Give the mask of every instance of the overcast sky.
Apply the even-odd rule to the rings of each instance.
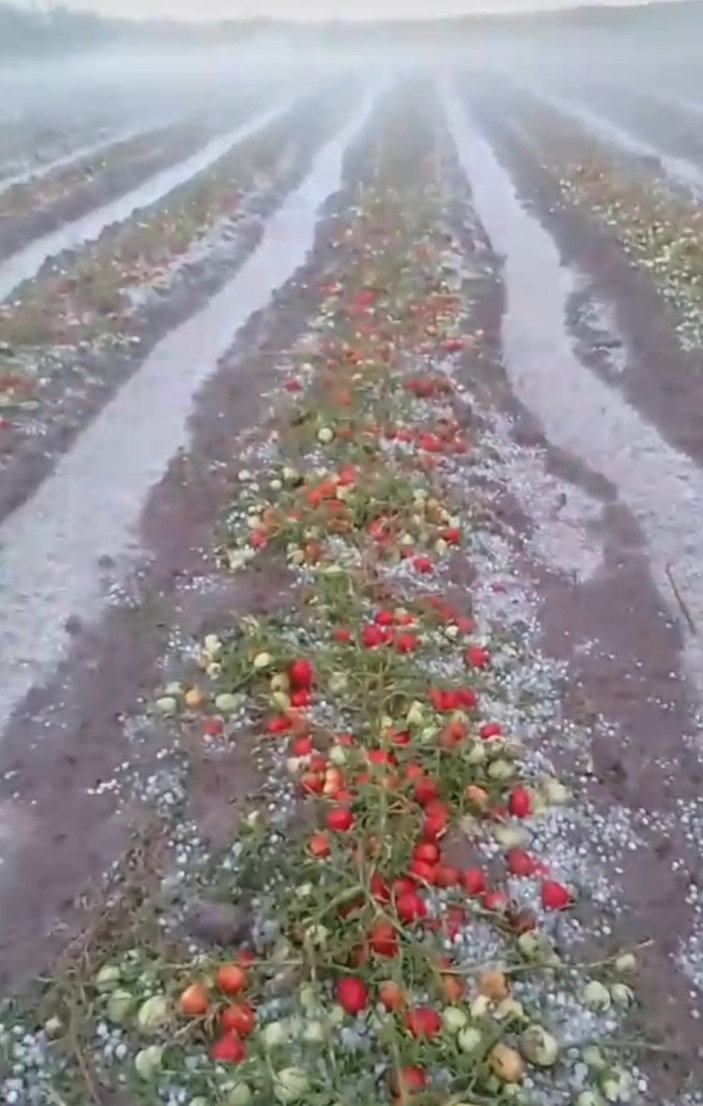
[[[561,8],[579,0],[59,0],[63,6],[75,9],[90,9],[109,15],[137,18],[160,15],[199,20],[264,14],[289,18],[293,16],[308,19],[391,17],[395,16],[414,17],[464,14],[471,11],[526,10],[537,7]],[[23,6],[37,6],[32,0],[17,0]],[[640,0],[619,0],[623,3],[638,3]]]

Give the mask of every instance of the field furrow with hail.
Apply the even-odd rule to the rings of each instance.
[[[591,270],[577,247],[586,220],[614,265],[626,253],[622,227],[581,208],[560,167],[572,148],[607,160],[597,137],[505,85],[488,100],[461,70],[450,77],[404,76],[377,86],[361,76],[296,104],[241,144],[249,156],[232,164],[269,197],[258,239],[182,323],[154,336],[148,354],[22,506],[0,527],[0,661],[5,677],[0,754],[0,942],[2,1094],[10,1105],[107,1103],[111,1106],[348,1106],[390,1102],[397,1106],[599,1106],[614,1103],[700,1103],[699,696],[700,539],[690,520],[701,500],[699,456],[677,439],[675,407],[653,411],[628,382],[648,379],[628,309],[656,304],[670,347],[689,357],[667,299],[651,274],[628,265],[628,284]],[[145,234],[135,218],[78,250],[75,273],[93,274],[43,340],[48,351],[70,316],[89,352],[130,331],[143,344],[154,301],[177,302],[172,229],[155,208]],[[184,202],[211,228],[231,212],[215,166]],[[90,296],[113,258],[120,301],[105,314]],[[695,203],[644,175],[635,179],[662,203]],[[28,310],[57,277],[42,272],[26,289]],[[140,261],[122,244],[137,234]],[[197,250],[194,226],[181,252]]]
[[[354,90],[329,81],[304,90],[260,90],[257,102],[243,101],[241,125],[207,141],[201,134],[201,148],[183,162],[150,178],[144,185],[53,233],[48,255],[46,239],[38,238],[21,255],[29,262],[20,281],[0,305],[0,412],[0,518],[25,503],[81,432],[127,380],[139,372],[157,343],[205,307],[234,275],[260,242],[268,219],[306,175],[320,146],[343,126],[354,107]],[[12,257],[5,266],[11,285],[18,276]],[[317,106],[320,93],[326,97],[323,108]]]

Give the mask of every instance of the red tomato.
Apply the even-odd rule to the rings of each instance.
[[[241,1037],[245,1037],[253,1031],[255,1024],[255,1016],[253,1008],[247,1003],[230,1004],[223,1012],[222,1017],[222,1027],[225,1032],[232,1032]]]
[[[288,669],[288,676],[292,687],[297,690],[305,690],[310,688],[313,680],[313,670],[309,661],[301,658],[293,662]]]
[[[306,772],[300,778],[300,788],[306,794],[320,794],[324,786],[324,777],[318,773]]]
[[[295,757],[303,757],[309,755],[313,752],[313,746],[311,736],[303,736],[293,740],[291,744],[291,755]]]
[[[455,886],[459,883],[460,875],[459,870],[455,867],[448,865],[439,865],[436,871],[435,882],[438,887],[443,888],[447,888]]]
[[[300,709],[309,706],[311,701],[311,697],[309,691],[305,689],[299,689],[297,690],[293,690],[290,695],[290,703],[293,708]]]
[[[489,652],[485,647],[473,645],[468,647],[465,653],[465,661],[468,667],[483,668],[487,666],[489,661]]]
[[[461,875],[461,882],[464,889],[469,895],[476,896],[484,893],[486,886],[485,876],[481,870],[476,868],[472,868],[464,871]]]
[[[339,1004],[346,1012],[352,1015],[356,1015],[366,1008],[368,1000],[368,993],[366,987],[362,981],[353,977],[346,977],[338,982],[336,988],[336,997]]]
[[[327,828],[334,832],[347,832],[354,825],[354,818],[352,812],[346,807],[336,807],[329,811],[327,815],[326,822]]]
[[[395,956],[398,950],[398,936],[395,928],[391,922],[378,922],[372,929],[369,938],[369,943],[372,950],[379,955],[388,957]]]
[[[438,1013],[433,1009],[426,1007],[420,1007],[416,1009],[408,1012],[405,1016],[405,1024],[411,1034],[415,1037],[431,1038],[438,1033],[441,1027],[441,1019]]]
[[[506,857],[509,870],[513,875],[523,877],[528,877],[533,875],[535,871],[535,865],[533,859],[522,849],[518,848],[514,848],[509,850]]]
[[[398,895],[395,904],[399,919],[406,924],[411,924],[425,917],[427,913],[427,908],[423,899],[416,892],[408,892]]]
[[[571,896],[567,888],[555,881],[547,880],[542,884],[541,891],[541,899],[543,907],[547,910],[557,911],[566,909],[571,904]]]
[[[234,995],[240,993],[246,986],[247,978],[245,970],[239,964],[222,965],[217,969],[215,978],[218,987],[227,995]]]
[[[511,791],[508,802],[508,807],[510,814],[514,817],[522,819],[528,817],[531,811],[531,804],[530,795],[526,788],[518,786]]]
[[[415,784],[413,791],[415,801],[422,806],[426,806],[438,798],[438,788],[436,782],[429,777],[418,780]]]
[[[424,1071],[420,1067],[413,1065],[401,1068],[397,1073],[394,1073],[391,1082],[391,1087],[392,1091],[395,1095],[399,1095],[403,1098],[408,1095],[419,1093],[425,1089],[427,1081]]]
[[[434,865],[439,862],[440,851],[435,842],[420,842],[413,848],[413,858],[421,861],[427,864]]]
[[[424,837],[429,840],[435,840],[442,836],[446,831],[449,820],[448,812],[444,804],[437,802],[432,802],[425,808],[426,812],[422,827],[422,832]]]
[[[508,900],[506,895],[502,892],[497,890],[492,890],[483,895],[482,900],[483,907],[487,910],[497,912],[502,912],[506,907]]]
[[[484,723],[479,730],[479,736],[484,740],[489,740],[502,734],[502,727],[497,723]]]
[[[412,859],[409,866],[409,871],[411,875],[422,882],[434,885],[436,881],[436,866],[417,859]]]
[[[390,892],[387,885],[383,879],[378,873],[374,873],[370,882],[370,889],[373,896],[378,902],[385,903],[390,902]]]
[[[245,1058],[245,1048],[243,1042],[235,1035],[231,1033],[227,1033],[220,1038],[213,1046],[211,1050],[211,1056],[213,1060],[218,1063],[223,1063],[240,1064]]]
[[[404,893],[415,893],[416,889],[416,882],[412,878],[406,877],[400,877],[393,881],[392,889],[394,897],[397,897]]]

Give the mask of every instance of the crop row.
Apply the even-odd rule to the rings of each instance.
[[[700,115],[673,98],[661,98],[655,94],[628,87],[600,83],[596,86],[588,82],[578,88],[576,99],[603,116],[606,120],[611,117],[636,138],[643,138],[655,145],[659,144],[662,151],[685,158],[700,158],[703,153],[703,139]]]
[[[17,422],[24,410],[32,420],[47,385],[67,371],[78,375],[95,373],[107,350],[120,351],[126,356],[138,355],[143,339],[153,339],[155,326],[173,325],[174,318],[164,319],[164,306],[172,290],[187,290],[198,278],[207,280],[209,294],[242,259],[242,249],[251,248],[257,219],[269,212],[283,193],[301,178],[315,149],[353,107],[353,90],[333,93],[313,114],[314,98],[306,97],[236,146],[215,165],[124,224],[108,227],[97,241],[45,266],[36,279],[20,286],[15,301],[0,308],[0,338],[4,343],[4,386],[0,391],[5,412]],[[202,294],[183,298],[194,307]]]
[[[616,151],[588,132],[576,121],[537,105],[523,101],[519,109],[521,125],[538,157],[558,182],[566,204],[575,206],[594,217],[612,233],[633,262],[648,272],[672,310],[673,319],[686,345],[699,345],[703,337],[703,208],[697,200],[655,172],[649,171],[621,151]]]
[[[159,170],[184,158],[203,145],[211,135],[204,121],[193,119],[149,130],[118,140],[95,153],[81,156],[42,175],[35,175],[11,185],[0,194],[0,256],[8,255],[33,238],[48,233],[56,228],[138,185]],[[242,105],[242,120],[251,109],[251,104],[245,100]]]
[[[470,475],[480,440],[466,429],[455,374],[472,362],[471,305],[446,275],[463,253],[448,228],[437,105],[423,92],[403,89],[373,134],[335,235],[337,261],[314,282],[321,301],[290,359],[277,412],[236,460],[238,477],[217,544],[222,565],[246,579],[262,560],[270,579],[284,581],[277,617],[228,617],[197,646],[197,666],[163,689],[153,711],[179,738],[251,749],[265,770],[262,797],[245,812],[236,838],[220,855],[201,856],[182,808],[172,826],[180,894],[192,881],[226,904],[239,903],[247,923],[220,949],[180,941],[179,914],[163,917],[164,902],[148,898],[90,948],[43,992],[40,1017],[7,1013],[4,1036],[13,1067],[4,1088],[7,1102],[25,1106],[29,1086],[48,1088],[71,1106],[92,1086],[120,1088],[144,1104],[330,1106],[340,1103],[576,1103],[587,1106],[626,1100],[633,1085],[618,1038],[633,993],[627,981],[636,959],[628,952],[589,967],[566,949],[577,888],[559,869],[559,849],[539,854],[545,826],[569,800],[568,791],[517,738],[529,701],[513,689],[536,661],[516,635],[493,623],[465,582],[485,540],[483,494]]]
[[[6,178],[30,171],[32,167],[38,170],[43,166],[71,155],[72,150],[100,141],[105,138],[111,128],[106,121],[98,122],[92,119],[78,123],[71,121],[62,124],[21,115],[16,119],[0,121],[0,147],[2,154],[0,165],[0,187]]]

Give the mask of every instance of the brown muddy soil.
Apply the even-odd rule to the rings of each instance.
[[[602,504],[597,538],[602,547],[602,563],[595,573],[580,579],[545,562],[536,543],[536,522],[524,508],[519,492],[497,465],[495,479],[485,491],[497,524],[511,551],[511,570],[536,603],[539,647],[547,658],[567,664],[569,675],[562,705],[564,723],[586,728],[592,736],[587,773],[574,776],[573,754],[559,751],[560,734],[556,731],[549,752],[559,772],[576,787],[578,798],[597,826],[614,809],[624,809],[631,814],[641,845],[612,871],[618,891],[605,941],[612,949],[651,941],[642,956],[641,1013],[636,1027],[648,1040],[660,1042],[665,1051],[646,1062],[659,1101],[670,1099],[703,1077],[697,1004],[690,985],[674,964],[680,941],[689,937],[695,917],[686,901],[690,878],[701,875],[700,855],[690,834],[679,824],[679,803],[700,804],[703,768],[689,737],[697,731],[695,698],[681,670],[682,636],[689,632],[684,616],[676,623],[658,596],[636,520],[617,500],[617,491],[599,476],[548,443],[535,420],[512,395],[500,357],[500,325],[503,307],[499,260],[489,255],[493,276],[468,291],[473,333],[482,332],[480,355],[471,350],[457,379],[478,402],[470,417],[479,442],[485,425],[476,410],[498,412],[509,418],[511,443],[519,462],[521,448],[538,448],[544,473],[559,478],[567,496],[584,492]],[[485,243],[477,249],[469,197],[459,171],[448,166],[455,196],[450,220],[469,260],[487,265]],[[458,565],[457,598],[466,574]],[[604,355],[591,348],[592,362]],[[638,309],[646,315],[647,299]],[[611,282],[618,274],[606,271]],[[604,935],[598,934],[602,954]]]
[[[117,142],[92,156],[31,181],[15,184],[0,196],[0,261],[6,259],[33,240],[43,236],[132,190],[153,175],[192,155],[212,137],[212,129],[204,120],[175,123],[165,131],[154,131],[127,141]]]
[[[220,246],[184,267],[172,279],[167,294],[153,295],[141,306],[136,308],[129,321],[130,341],[109,349],[79,349],[73,358],[62,357],[41,387],[41,410],[0,430],[0,521],[27,500],[79,434],[126,380],[136,373],[157,343],[168,333],[196,313],[229,281],[261,241],[265,222],[308,171],[318,148],[340,124],[338,105],[333,105],[308,127],[292,131],[286,158],[280,162],[265,185],[243,199],[241,215],[233,219],[224,231]]]
[[[472,100],[472,106],[494,149],[516,183],[519,195],[556,242],[565,265],[573,266],[583,276],[584,288],[572,299],[570,325],[583,360],[610,385],[620,389],[631,404],[658,429],[667,442],[698,463],[703,463],[703,355],[699,350],[684,351],[675,330],[676,319],[645,272],[634,265],[602,223],[575,206],[565,203],[555,174],[549,171],[512,126],[513,120],[519,121],[519,107],[513,104],[510,122],[489,107],[484,100]],[[604,304],[609,306],[615,326],[615,335],[599,332],[598,322],[590,321],[589,316],[597,318]]]
[[[115,583],[115,565],[105,560],[105,591],[111,602],[97,626],[72,621],[73,644],[69,657],[48,685],[33,690],[9,724],[0,753],[0,840],[5,856],[0,885],[0,913],[4,921],[0,945],[0,989],[12,992],[23,987],[66,946],[85,921],[83,893],[114,865],[139,826],[148,825],[154,813],[154,781],[183,759],[164,734],[137,714],[165,678],[163,659],[215,630],[232,612],[260,614],[274,610],[290,591],[290,580],[264,557],[234,579],[218,571],[212,559],[213,530],[227,502],[241,452],[253,435],[266,435],[267,392],[285,370],[286,355],[315,312],[327,269],[344,262],[333,242],[365,158],[365,137],[351,147],[345,163],[345,189],[329,201],[318,226],[315,247],[307,263],[275,297],[270,307],[252,318],[199,396],[191,419],[191,448],[176,458],[144,507],[141,531],[143,562],[126,584]],[[188,807],[204,839],[222,843],[237,816],[237,799],[253,793],[258,780],[248,747],[194,746],[190,741]]]

